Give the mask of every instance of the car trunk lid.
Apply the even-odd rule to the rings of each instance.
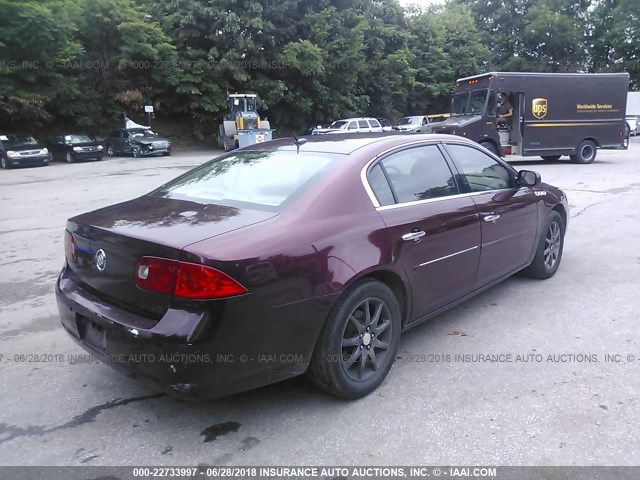
[[[75,250],[75,257],[68,260],[69,265],[83,285],[96,295],[122,308],[159,319],[167,310],[171,296],[138,288],[135,283],[136,268],[140,259],[145,256],[179,260],[183,249],[188,245],[275,217],[276,212],[246,209],[150,196],[140,198],[72,218],[66,227],[72,236]]]

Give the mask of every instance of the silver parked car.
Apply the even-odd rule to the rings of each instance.
[[[394,129],[400,131],[404,132],[427,133],[431,133],[422,129],[430,124],[427,115],[420,115],[418,116],[408,116],[402,119],[399,123]]]

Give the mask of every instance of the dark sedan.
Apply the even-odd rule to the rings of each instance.
[[[50,153],[44,144],[41,143],[32,136],[27,134],[19,134],[8,133],[4,134],[0,134],[0,168],[7,169],[24,166],[45,166],[49,165],[50,157]]]
[[[55,136],[50,139],[48,147],[53,161],[63,161],[69,163],[85,160],[102,160],[104,147],[98,143],[95,137],[85,134],[66,134]]]
[[[542,183],[535,171],[517,171],[475,143],[459,137],[443,135],[382,135],[368,136],[319,136],[308,139],[283,139],[238,150],[211,161],[141,197],[69,219],[66,230],[66,262],[55,288],[63,327],[85,349],[110,365],[154,381],[171,393],[213,397],[243,391],[307,372],[319,387],[343,398],[357,398],[372,392],[385,378],[395,359],[401,332],[458,304],[519,271],[540,279],[552,277],[560,264],[568,215],[568,202],[562,190]]]
[[[105,143],[107,155],[112,156],[120,154],[129,154],[135,157],[140,157],[160,154],[166,156],[170,155],[172,146],[171,141],[161,136],[147,128],[131,128],[127,129],[120,129],[113,132],[107,137]]]

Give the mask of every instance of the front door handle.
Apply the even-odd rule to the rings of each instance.
[[[423,231],[418,231],[409,233],[403,235],[402,238],[405,241],[416,241],[425,236],[427,234]]]
[[[501,216],[493,212],[492,213],[484,217],[484,221],[486,222],[495,223],[500,217]]]

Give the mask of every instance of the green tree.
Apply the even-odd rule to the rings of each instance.
[[[51,103],[69,88],[73,88],[77,81],[68,78],[64,69],[64,64],[78,58],[82,51],[81,44],[74,39],[75,27],[71,19],[74,6],[73,2],[39,1],[24,1],[0,0],[0,81],[0,121],[4,127],[21,128],[50,120],[55,113],[55,108],[51,108]]]
[[[640,89],[640,15],[638,8],[637,0],[600,0],[589,17],[590,35],[590,61],[589,70],[593,72],[625,71],[630,74],[630,87],[636,90]]]

